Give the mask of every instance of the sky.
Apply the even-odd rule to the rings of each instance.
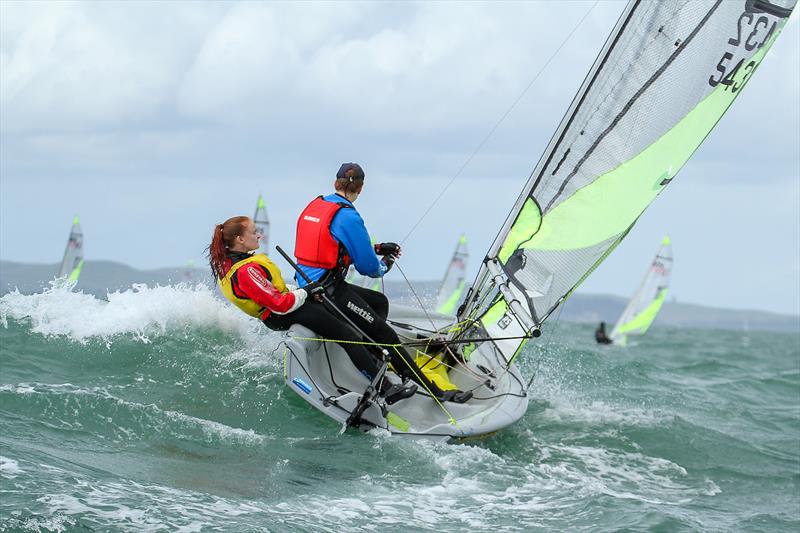
[[[440,279],[461,232],[466,233],[471,251],[471,278],[623,8],[622,2],[429,2],[409,3],[269,2],[12,2],[0,1],[0,259],[39,263],[59,263],[74,214],[84,226],[86,260],[114,260],[142,269],[201,263],[214,225],[236,214],[252,215],[258,194],[264,194],[272,223],[272,243],[291,251],[297,215],[314,196],[331,192],[334,174],[342,162],[359,161],[368,176],[357,206],[378,241],[403,241],[402,269],[411,280]],[[672,236],[675,258],[671,291],[677,301],[737,309],[759,309],[800,315],[800,40],[797,9],[751,82],[703,145],[617,249],[578,291],[629,296],[637,287],[664,234]],[[516,100],[520,99],[485,143],[481,143]],[[420,219],[443,190],[444,194],[426,217]]]

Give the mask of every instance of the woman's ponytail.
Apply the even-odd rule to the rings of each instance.
[[[227,259],[227,251],[236,237],[242,235],[247,221],[249,221],[249,217],[243,216],[237,216],[229,219],[222,224],[217,224],[214,228],[211,242],[207,249],[207,254],[214,281],[224,278],[225,272],[225,263]]]

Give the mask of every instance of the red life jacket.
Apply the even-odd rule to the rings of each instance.
[[[300,215],[297,223],[295,252],[294,253],[298,263],[306,266],[323,268],[328,270],[348,266],[352,261],[343,246],[331,236],[330,225],[337,212],[343,208],[350,208],[351,206],[345,203],[337,203],[325,201],[321,195],[309,203]]]

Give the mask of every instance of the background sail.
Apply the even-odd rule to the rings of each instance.
[[[77,217],[75,215],[65,250],[63,259],[57,277],[59,278],[66,277],[69,282],[77,282],[83,266],[83,234]]]
[[[255,212],[253,219],[257,229],[263,235],[260,245],[259,251],[262,253],[268,254],[269,248],[269,240],[270,224],[265,205],[262,195],[259,195]]]
[[[669,237],[665,237],[640,286],[629,302],[613,329],[610,337],[616,343],[624,343],[627,336],[632,335],[643,335],[655,319],[666,297],[673,261],[673,253]]]
[[[354,266],[350,266],[345,280],[350,284],[380,292],[382,292],[383,287],[382,278],[372,278],[359,274]],[[374,238],[370,235],[370,242],[374,245]]]
[[[464,296],[465,282],[468,254],[466,239],[465,235],[462,234],[448,266],[437,295],[436,311],[445,314],[455,314],[458,305]]]
[[[520,336],[535,330],[621,241],[644,210],[672,180],[748,82],[786,22],[796,0],[770,1],[760,0],[703,0],[687,2],[632,1],[627,5],[489,251],[459,317],[469,328],[458,335],[485,333],[493,337]],[[507,359],[519,352],[524,340],[493,341]]]
[[[382,282],[381,278],[371,278],[360,274],[356,271],[355,267],[351,266],[345,281],[351,284],[377,291],[382,292]]]

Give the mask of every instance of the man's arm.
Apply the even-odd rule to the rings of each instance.
[[[360,274],[374,278],[382,277],[387,270],[385,264],[379,260],[375,252],[363,220],[359,213],[355,209],[343,208],[336,215],[331,224],[331,233],[338,241],[344,245],[353,262],[354,267]]]

